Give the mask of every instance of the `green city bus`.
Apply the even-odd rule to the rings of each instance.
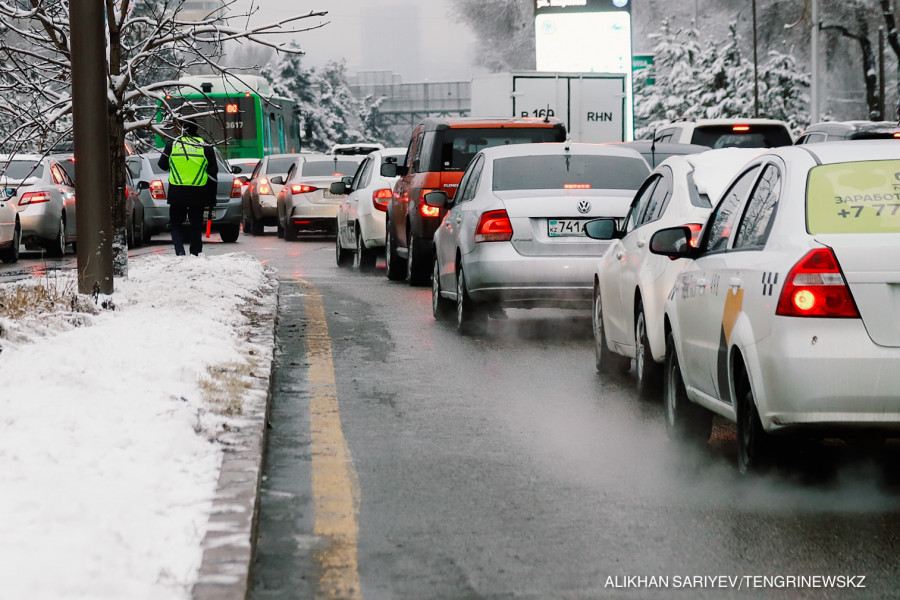
[[[179,79],[180,85],[165,97],[170,110],[181,109],[181,115],[201,114],[196,119],[202,137],[214,141],[226,159],[239,158],[261,158],[266,155],[281,153],[295,153],[300,151],[300,129],[293,100],[274,95],[267,80],[260,76],[190,76]],[[163,148],[167,139],[157,134],[156,147]],[[161,121],[171,118],[161,109],[157,119]]]

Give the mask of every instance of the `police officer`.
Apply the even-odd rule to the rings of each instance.
[[[206,145],[203,139],[198,136],[198,126],[195,121],[189,120],[182,123],[183,135],[167,144],[158,162],[160,168],[169,172],[169,182],[167,198],[170,219],[169,224],[176,255],[185,255],[183,222],[189,221],[189,249],[192,256],[202,253],[203,216],[204,208],[214,206],[216,200],[215,193],[215,184],[218,174],[218,167],[212,146]]]

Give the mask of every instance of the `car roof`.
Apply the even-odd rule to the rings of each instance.
[[[738,124],[761,125],[775,125],[786,126],[785,121],[763,118],[713,118],[711,119],[701,119],[681,121],[674,121],[664,126],[676,125],[680,123],[692,124],[695,126],[705,126],[728,125]]]
[[[900,130],[900,124],[893,121],[879,121],[852,120],[848,121],[833,121],[819,122],[811,125],[804,130],[803,134],[835,128],[850,131],[876,131],[895,132]]]
[[[480,151],[489,159],[503,158],[516,156],[555,155],[563,155],[569,148],[569,154],[584,154],[604,156],[618,156],[636,158],[645,161],[640,153],[633,149],[612,144],[547,142],[541,143],[511,144],[486,148]]]
[[[781,147],[769,150],[766,154],[773,153],[789,158],[797,152],[808,152],[819,163],[826,164],[872,160],[883,160],[900,159],[900,145],[894,139],[878,139],[876,140],[863,140],[824,142]]]
[[[436,118],[425,118],[422,122],[426,130],[431,130],[445,128],[476,128],[509,127],[556,127],[564,125],[562,121],[554,117],[544,118],[524,117],[520,118],[516,117],[448,117]]]

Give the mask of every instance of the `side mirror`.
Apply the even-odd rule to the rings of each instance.
[[[398,170],[398,165],[394,163],[384,163],[381,165],[380,172],[381,176],[389,178],[397,177],[399,175]]]
[[[234,165],[230,167],[230,172],[233,174],[237,174],[242,172],[242,171],[241,167]]]
[[[445,208],[448,202],[448,194],[443,191],[434,191],[425,195],[424,198],[425,204],[432,207]]]
[[[650,253],[667,256],[671,259],[684,258],[688,258],[692,257],[696,254],[696,250],[690,245],[692,237],[692,233],[690,228],[682,226],[662,229],[653,234],[650,240]]]
[[[285,181],[284,177],[280,175],[278,175],[269,179],[270,183],[278,185],[284,185]]]
[[[338,182],[334,182],[330,184],[329,189],[330,193],[336,195],[343,195],[347,194],[347,185],[343,180]]]
[[[606,218],[601,218],[587,222],[584,226],[584,231],[587,236],[592,239],[603,240],[611,240],[619,237],[616,219]]]
[[[353,186],[352,185],[353,181],[353,177],[351,176],[346,176],[341,179],[341,180],[348,188]]]
[[[139,191],[142,190],[149,189],[149,182],[145,181],[138,181],[137,184],[137,188]]]

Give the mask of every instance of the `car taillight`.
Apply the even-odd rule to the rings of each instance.
[[[161,180],[154,180],[149,183],[149,188],[150,194],[152,199],[157,200],[166,200],[166,194],[164,184]]]
[[[689,223],[684,226],[689,228],[691,232],[691,236],[690,247],[697,247],[699,240],[700,233],[702,229],[703,225],[698,223]]]
[[[589,184],[564,184],[562,189],[591,189],[591,185]]]
[[[425,202],[425,195],[438,190],[434,189],[422,189],[420,193],[419,212],[424,217],[440,217],[440,208],[427,205]]]
[[[836,257],[830,248],[820,248],[809,251],[789,272],[781,292],[776,313],[782,316],[859,318],[859,314],[849,289],[840,270]]]
[[[292,193],[296,194],[307,193],[315,191],[319,189],[317,187],[304,184],[291,184],[291,189]]]
[[[749,125],[745,125],[739,124],[741,125],[734,125],[732,129],[733,129],[734,132],[747,132],[751,129]]]
[[[482,213],[474,237],[476,243],[496,241],[509,241],[513,233],[512,226],[507,213],[504,209]]]
[[[51,197],[49,192],[29,192],[22,195],[18,203],[20,207],[25,205],[41,203],[50,201]]]
[[[259,181],[259,186],[258,191],[259,195],[273,195],[272,189],[267,178],[264,178]]]
[[[387,210],[388,201],[390,200],[393,195],[392,190],[388,189],[381,189],[373,192],[373,206],[376,210],[385,211]]]
[[[234,178],[230,198],[240,198],[243,187],[243,183],[239,178]]]

